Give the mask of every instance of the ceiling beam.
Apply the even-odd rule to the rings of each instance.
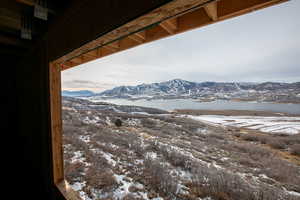
[[[217,5],[217,1],[213,1],[215,2],[210,3],[205,6],[204,7],[205,10],[207,14],[213,21],[217,21],[218,19]]]
[[[173,19],[166,20],[160,23],[159,25],[170,34],[174,34],[176,32],[177,28],[177,18],[171,18]]]
[[[132,34],[132,35],[127,36],[132,40],[136,42],[141,44],[142,43],[146,40],[136,34]]]
[[[20,3],[30,6],[35,6],[35,1],[33,0],[15,0],[19,3]],[[54,14],[55,14],[55,10],[54,12],[53,8],[49,9],[51,8],[47,8],[49,13]]]
[[[4,8],[0,8],[0,25],[6,27],[13,29],[20,30],[21,28],[21,15],[19,13],[15,12],[12,11]]]
[[[145,41],[146,39],[146,32],[144,31],[139,32],[135,33],[135,35]]]
[[[110,43],[103,46],[103,48],[105,48],[109,50],[114,52],[118,51],[120,46],[119,41],[115,41],[117,42]]]
[[[12,46],[16,46],[21,48],[25,48],[29,47],[30,43],[23,40],[15,37],[11,37],[3,35],[0,34],[0,44],[10,45]]]
[[[30,6],[34,6],[35,4],[34,0],[15,0],[19,3],[20,3]]]

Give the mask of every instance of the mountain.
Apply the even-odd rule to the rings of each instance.
[[[237,82],[193,82],[180,79],[175,79],[163,82],[147,84],[142,84],[135,86],[121,86],[96,94],[91,97],[91,100],[109,98],[143,99],[155,99],[190,98],[200,99],[210,101],[208,100],[225,99],[230,100],[232,99],[244,101],[269,101],[292,102],[300,102],[300,82],[292,83],[267,82],[261,83]]]
[[[96,94],[91,91],[87,90],[72,91],[64,90],[62,92],[62,96],[75,97],[87,97],[95,95]]]
[[[147,84],[143,84],[135,86],[122,86],[116,87],[110,90],[107,90],[97,95],[97,96],[110,97],[118,97],[143,96],[191,96],[213,92],[234,92],[242,90],[245,88],[249,88],[257,84],[253,83],[252,84],[248,83],[246,84],[240,83],[230,83],[208,82],[200,82],[202,83],[192,82],[180,79],[175,79],[169,81],[157,83]]]

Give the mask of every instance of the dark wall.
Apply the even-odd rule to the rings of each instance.
[[[11,88],[16,88],[15,96],[16,104],[10,102],[10,105],[17,105],[18,121],[17,125],[18,135],[14,136],[14,140],[17,144],[17,153],[12,156],[16,162],[15,166],[17,168],[15,181],[17,185],[15,196],[19,196],[23,199],[64,199],[58,193],[53,185],[52,178],[52,171],[50,129],[49,80],[48,63],[53,60],[119,26],[163,4],[171,0],[149,0],[145,1],[139,0],[92,0],[84,1],[74,0],[72,5],[50,25],[47,34],[37,42],[34,47],[21,58],[16,58],[12,66],[13,73],[16,73],[16,80],[11,81]]]

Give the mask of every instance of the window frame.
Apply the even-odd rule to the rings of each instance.
[[[290,0],[249,0],[245,1],[233,0],[192,0],[189,4],[185,4],[183,0],[175,0],[154,10],[147,14],[136,19],[80,47],[56,60],[49,63],[50,101],[51,138],[52,147],[53,181],[55,185],[67,200],[82,200],[78,192],[74,191],[67,182],[64,177],[63,143],[62,138],[62,108],[61,85],[61,72],[72,67],[122,51],[140,45],[181,33],[197,28],[238,16],[260,9],[288,1]],[[217,2],[223,1],[232,2],[239,2],[240,7],[222,16],[215,16],[218,12],[218,8],[207,8],[207,5]],[[114,42],[119,42],[120,48],[115,51],[106,50],[101,53],[100,49],[109,48]],[[195,17],[200,16],[199,10],[204,8],[207,15],[207,19],[202,21]],[[142,33],[146,34],[144,40],[134,39],[137,35]],[[92,51],[96,52],[95,56],[90,56]],[[173,32],[170,29],[175,26],[177,26]],[[76,62],[71,61],[79,58],[80,60]],[[164,13],[160,15],[156,13]]]

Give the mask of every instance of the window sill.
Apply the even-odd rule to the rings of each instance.
[[[57,186],[57,187],[64,197],[68,200],[82,200],[82,199],[77,191],[73,190],[69,183],[65,180],[63,180],[55,185]]]

